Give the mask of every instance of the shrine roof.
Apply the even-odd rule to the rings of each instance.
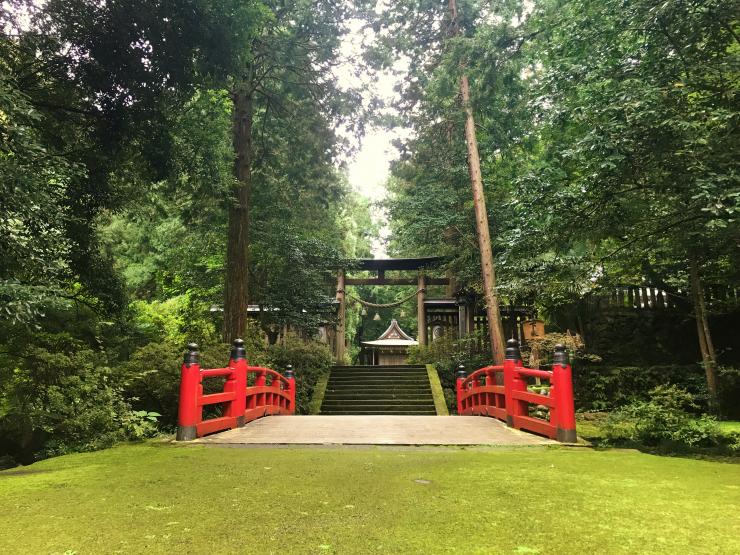
[[[377,341],[390,340],[398,340],[415,341],[412,337],[405,333],[400,327],[396,319],[392,319],[391,323],[387,329],[380,336]]]
[[[363,341],[362,343],[366,345],[378,347],[404,347],[418,345],[418,342],[415,340],[398,340],[391,339],[387,340]]]

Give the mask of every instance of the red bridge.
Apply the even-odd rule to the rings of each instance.
[[[517,340],[508,341],[504,365],[482,367],[468,376],[462,367],[457,371],[457,414],[464,416],[488,416],[506,422],[508,427],[530,432],[563,442],[576,442],[576,432],[571,369],[565,347],[556,345],[551,370],[528,369],[523,366]],[[296,382],[292,367],[288,367],[283,375],[271,369],[248,365],[243,340],[235,340],[228,366],[216,369],[200,369],[196,344],[190,344],[182,365],[177,440],[190,440],[225,430],[244,427],[248,422],[268,415],[291,415],[295,413]],[[439,417],[412,416],[399,418],[417,419],[432,418],[447,430],[447,438],[453,440],[470,421],[465,419],[435,420]],[[295,424],[299,424],[299,418],[306,418],[315,423],[324,417],[340,424],[340,416],[296,417]],[[394,424],[403,429],[411,420]],[[380,416],[367,416],[371,419],[391,418]],[[453,426],[452,422],[460,422],[460,426]]]
[[[248,365],[243,340],[237,338],[234,342],[228,367],[216,369],[201,369],[196,344],[189,344],[181,372],[177,440],[190,440],[212,433],[244,426],[247,422],[269,415],[287,415],[295,413],[295,377],[292,369],[289,365],[284,376],[272,369]],[[222,391],[208,394],[204,393],[203,380],[218,378],[224,379]],[[204,407],[223,405],[222,414],[203,419]]]
[[[506,422],[509,427],[532,432],[563,442],[575,442],[577,438],[575,418],[571,368],[565,346],[558,344],[555,349],[551,371],[524,368],[522,364],[518,341],[512,338],[507,343],[504,365],[484,367],[467,376],[464,368],[457,372],[457,402],[458,414],[490,416]],[[547,379],[549,386],[547,394],[531,392],[526,378]],[[528,410],[532,405],[546,408],[542,412],[547,413],[546,417],[537,417]]]

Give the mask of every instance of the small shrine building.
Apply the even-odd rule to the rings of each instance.
[[[400,327],[396,319],[393,319],[389,327],[377,340],[371,341],[364,341],[363,344],[369,347],[373,354],[373,365],[400,365],[407,364],[408,352],[409,346],[418,345],[417,341],[403,331]]]

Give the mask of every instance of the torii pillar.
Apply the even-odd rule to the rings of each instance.
[[[426,280],[424,274],[419,273],[418,277],[417,310],[417,340],[419,345],[427,345],[427,335],[426,316],[424,303],[426,296]]]
[[[345,353],[346,331],[346,319],[345,270],[339,269],[337,276],[336,298],[339,303],[338,310],[338,316],[335,341],[335,355],[337,363],[342,364],[344,361]]]

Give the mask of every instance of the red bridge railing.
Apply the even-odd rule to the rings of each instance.
[[[536,433],[563,442],[576,442],[576,429],[571,367],[565,347],[561,344],[555,347],[552,370],[537,370],[523,367],[518,343],[514,338],[507,342],[506,357],[503,365],[483,367],[468,376],[463,368],[457,371],[457,394],[458,414],[490,416],[505,421],[510,427]],[[549,393],[545,394],[530,391],[526,378],[539,378],[549,381]],[[542,406],[548,408],[546,417],[537,416],[535,411],[530,411],[531,406]]]
[[[248,365],[243,340],[237,338],[233,345],[228,367],[213,369],[200,369],[197,345],[190,343],[181,370],[177,440],[191,440],[211,433],[243,426],[248,422],[269,415],[289,415],[295,413],[295,376],[289,365],[284,376],[272,369]],[[214,393],[204,393],[203,381],[212,378],[224,379],[222,390]],[[203,419],[204,408],[221,404],[220,415]]]

